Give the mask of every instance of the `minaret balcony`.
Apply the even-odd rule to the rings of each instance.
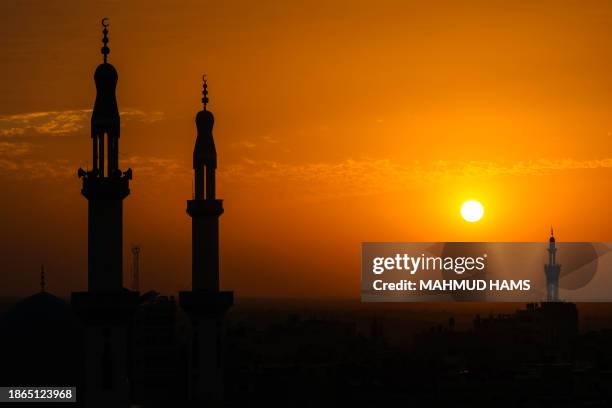
[[[82,176],[83,180],[83,186],[81,192],[87,199],[110,199],[123,199],[128,196],[130,192],[129,187],[129,180],[132,178],[131,169],[126,172],[116,176],[108,177],[100,177],[92,172],[89,172]]]
[[[187,212],[190,216],[194,217],[203,216],[214,216],[218,217],[224,212],[223,207],[223,201],[218,199],[212,200],[205,199],[203,200],[187,200]]]

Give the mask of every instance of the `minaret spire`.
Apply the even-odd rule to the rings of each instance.
[[[103,37],[102,41],[103,43],[103,47],[101,48],[101,52],[103,55],[103,60],[106,65],[107,62],[109,52],[110,54],[110,50],[107,45],[109,41],[108,36],[108,32],[109,32],[108,28],[109,24],[108,21],[108,17],[106,17],[102,19],[101,23],[103,27]]]
[[[122,173],[119,167],[120,118],[116,95],[116,87],[118,79],[118,73],[114,66],[108,62],[108,55],[110,51],[108,44],[108,18],[103,18],[101,22],[103,29],[102,47],[103,63],[96,68],[94,75],[96,90],[96,97],[91,118],[91,129],[93,164],[92,172],[82,172],[90,177],[120,177]],[[108,153],[107,159],[104,154]]]
[[[209,102],[207,86],[207,76],[205,73],[202,78],[203,80],[203,89],[202,93],[203,97],[202,96],[203,110],[206,111],[207,109],[207,103]]]
[[[202,78],[203,82],[202,97],[203,110],[197,113],[196,118],[197,136],[193,156],[193,163],[195,182],[195,200],[215,200],[215,181],[215,173],[217,165],[217,155],[212,131],[214,124],[214,115],[206,108],[209,101],[208,94],[207,78],[204,74]]]
[[[89,276],[88,283],[90,291],[122,291],[122,202],[129,194],[129,181],[132,177],[131,168],[124,172],[119,167],[120,117],[116,95],[116,87],[118,80],[118,73],[114,66],[107,61],[110,50],[108,46],[108,17],[101,20],[103,34],[101,51],[104,61],[95,68],[94,76],[96,95],[91,118],[91,132],[93,160],[93,167],[91,171],[79,169],[78,174],[83,180],[82,194],[89,200],[88,254],[89,262]]]

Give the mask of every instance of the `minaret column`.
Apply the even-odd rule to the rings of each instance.
[[[212,132],[214,120],[212,113],[206,110],[207,96],[207,86],[204,80],[203,96],[202,101],[205,108],[197,114],[196,123],[198,132],[194,152],[195,197],[187,202],[187,212],[192,220],[192,290],[180,292],[179,297],[181,306],[190,318],[192,325],[190,368],[190,399],[198,403],[208,404],[217,402],[223,399],[223,346],[225,342],[225,314],[233,303],[233,292],[220,291],[219,284],[219,219],[223,212],[223,201],[215,198],[215,183],[216,153]]]
[[[208,199],[215,200],[215,168],[211,168],[206,170],[206,196]]]
[[[108,49],[107,24],[103,19],[104,33],[102,52],[105,61],[97,67],[94,76],[97,91],[91,121],[92,148],[94,165],[92,171],[78,170],[83,183],[81,193],[88,201],[88,291],[72,293],[71,302],[74,310],[84,325],[84,380],[83,405],[89,408],[105,408],[109,407],[126,408],[130,407],[130,396],[128,334],[132,316],[138,304],[139,293],[123,289],[123,201],[130,193],[131,168],[124,172],[113,172],[118,168],[116,147],[110,142],[119,138],[120,121],[115,92],[118,75],[116,69],[107,62]],[[104,135],[108,138],[108,160],[105,167]]]
[[[105,148],[104,143],[104,135],[103,133],[98,135],[98,141],[99,145],[98,152],[98,163],[99,161],[98,168],[100,177],[104,177],[105,176],[104,153]]]
[[[187,203],[187,211],[192,219],[192,291],[219,292],[219,219],[223,212],[223,204],[222,200],[205,199],[207,200],[189,200]]]
[[[93,171],[95,174],[98,170],[98,144],[96,134],[92,135],[93,156],[92,160],[93,166]]]

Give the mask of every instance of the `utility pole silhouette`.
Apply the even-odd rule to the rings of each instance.
[[[132,259],[132,290],[136,291],[140,291],[140,255],[141,249],[139,245],[135,244],[131,247]]]
[[[41,265],[40,274],[40,284],[41,292],[45,292],[46,281],[45,278],[45,269],[44,265],[45,264]]]

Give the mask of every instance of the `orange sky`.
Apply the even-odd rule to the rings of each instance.
[[[86,286],[86,206],[75,171],[90,160],[89,116],[95,94],[92,72],[100,61],[101,17],[110,17],[110,61],[119,70],[118,99],[123,115],[119,165],[133,168],[132,194],[125,202],[126,273],[128,245],[137,241],[142,247],[143,288],[168,292],[190,288],[190,220],[185,211],[185,200],[191,197],[191,156],[195,134],[194,115],[200,108],[201,74],[207,72],[219,162],[219,196],[225,199],[221,238],[222,286],[236,291],[237,296],[358,296],[360,241],[532,241],[545,239],[552,223],[562,241],[612,241],[610,212],[612,172],[612,5],[601,2],[494,2],[320,1],[302,2],[271,1],[183,2],[151,0],[123,2],[5,1],[0,4],[0,251],[0,295],[28,294],[37,290],[39,264],[46,263],[50,291],[63,295]],[[481,222],[469,225],[459,217],[459,206],[467,199],[481,200],[487,213]]]

